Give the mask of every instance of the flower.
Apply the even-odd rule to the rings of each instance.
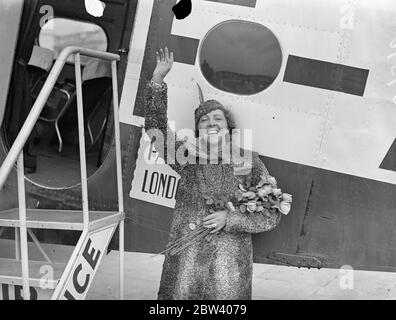
[[[278,196],[280,196],[282,193],[281,189],[277,188],[276,188],[272,189],[272,191],[273,195]]]
[[[272,188],[268,185],[266,185],[262,187],[261,190],[263,190],[266,194],[267,195],[271,193],[272,192]]]
[[[267,182],[272,186],[275,187],[277,186],[277,182],[275,178],[275,177],[270,176],[267,178]]]
[[[288,202],[286,202],[282,201],[279,206],[279,210],[282,214],[287,215],[291,209],[291,204]]]
[[[240,182],[239,187],[235,192],[235,197],[238,203],[238,208],[241,213],[248,213],[259,212],[267,216],[278,211],[283,214],[287,215],[291,209],[292,195],[287,193],[283,193],[281,189],[277,187],[277,182],[275,178],[268,175],[263,174],[259,177],[262,178],[256,186],[252,186],[250,176],[242,178],[239,178]]]
[[[253,191],[249,191],[244,193],[243,194],[242,196],[249,199],[254,199],[256,195]]]
[[[292,195],[287,193],[283,193],[282,197],[282,201],[285,202],[291,203],[292,201]]]
[[[259,180],[264,182],[262,183],[268,183],[267,180],[268,177],[270,177],[264,174],[261,174],[260,177],[261,180]]]
[[[263,198],[269,194],[264,188],[263,189],[259,189],[257,192],[257,195],[261,198]]]
[[[239,184],[239,189],[244,192],[246,192],[247,191],[242,184]]]
[[[250,201],[246,204],[247,206],[247,211],[249,211],[251,213],[255,211],[257,207],[257,203],[254,201]]]

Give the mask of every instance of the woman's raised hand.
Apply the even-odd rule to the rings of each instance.
[[[174,59],[173,56],[173,52],[169,52],[167,47],[166,46],[164,50],[161,48],[158,53],[158,50],[156,53],[156,60],[157,62],[156,67],[153,73],[153,79],[155,83],[162,84],[163,80],[168,73],[171,69],[173,64]]]

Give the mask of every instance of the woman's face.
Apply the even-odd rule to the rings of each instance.
[[[218,109],[210,112],[200,118],[197,125],[199,132],[199,137],[210,144],[217,144],[221,139],[228,131],[228,126],[226,118],[222,110]]]

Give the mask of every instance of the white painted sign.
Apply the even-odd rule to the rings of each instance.
[[[18,285],[1,284],[0,295],[0,300],[23,300],[23,287],[19,285]],[[51,297],[54,291],[53,289],[45,289],[34,287],[30,287],[30,300],[49,300]]]
[[[60,292],[59,296],[61,300],[83,300],[87,293],[107,247],[112,236],[118,224],[115,224],[89,234],[85,237],[84,242],[79,253],[74,261],[63,287]]]
[[[154,0],[147,0],[143,1],[139,1],[137,7],[136,18],[134,22],[134,29],[129,48],[128,61],[125,79],[124,82],[124,88],[129,88],[126,90],[122,90],[119,111],[120,122],[140,126],[144,123],[144,119],[145,118],[133,115],[133,105],[134,107],[139,84],[147,37]]]
[[[159,157],[144,130],[143,130],[138,153],[134,175],[131,186],[130,195],[131,198],[137,199],[153,203],[172,208],[175,206],[175,197],[180,177],[177,173],[164,163],[164,160]]]

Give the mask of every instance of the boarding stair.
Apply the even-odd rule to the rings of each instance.
[[[119,227],[119,298],[123,300],[124,248],[124,215],[122,180],[120,129],[118,112],[117,63],[120,59],[119,55],[106,52],[73,46],[69,46],[63,49],[50,72],[26,120],[0,168],[0,193],[16,162],[18,194],[18,208],[0,211],[0,237],[5,228],[15,228],[15,252],[13,257],[0,258],[0,299],[58,299],[77,300],[85,298],[102,258],[105,254],[110,241],[117,227]],[[41,113],[67,59],[70,55],[74,55],[79,139],[82,200],[82,210],[68,210],[36,209],[26,208],[25,182],[23,152],[23,148]],[[115,144],[117,176],[118,210],[114,211],[93,211],[88,208],[88,188],[85,150],[81,68],[80,55],[106,60],[111,62],[114,116]],[[81,231],[81,235],[68,260],[62,263],[54,261],[32,231],[32,229],[48,229]],[[32,240],[41,255],[42,259],[29,259],[29,253],[33,244],[28,242],[28,235]]]

